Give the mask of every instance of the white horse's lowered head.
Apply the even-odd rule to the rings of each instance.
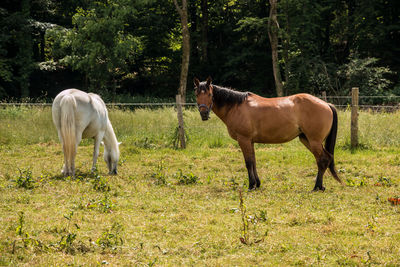
[[[88,93],[75,89],[67,89],[58,94],[53,102],[52,109],[52,113],[53,121],[57,129],[59,138],[63,148],[64,156],[64,166],[62,172],[65,176],[75,176],[75,158],[77,151],[77,147],[83,138],[94,138],[94,146],[92,172],[96,169],[96,164],[99,153],[100,142],[104,141],[104,159],[107,164],[109,170],[109,174],[117,174],[117,168],[119,157],[119,146],[111,123],[108,117],[108,113],[104,101],[96,94]]]

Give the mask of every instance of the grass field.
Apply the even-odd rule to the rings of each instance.
[[[350,111],[339,111],[339,132],[335,157],[338,171],[347,186],[341,186],[329,175],[325,175],[326,192],[312,193],[316,166],[312,155],[297,140],[281,145],[256,145],[258,172],[262,181],[261,188],[247,193],[247,171],[238,145],[229,137],[224,125],[214,114],[208,122],[202,122],[196,109],[184,111],[186,128],[189,138],[187,150],[173,149],[174,134],[177,124],[176,114],[172,108],[133,111],[111,110],[110,115],[118,140],[122,142],[119,175],[109,177],[104,160],[99,160],[97,174],[90,173],[93,140],[85,140],[78,149],[76,178],[63,178],[60,174],[63,158],[49,108],[18,108],[8,107],[0,111],[0,266],[93,266],[100,265],[123,266],[258,266],[317,265],[325,266],[348,265],[400,265],[400,208],[389,203],[387,198],[400,196],[400,113],[360,113],[360,150],[349,151],[350,129],[349,125]]]

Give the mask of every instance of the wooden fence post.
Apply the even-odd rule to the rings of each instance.
[[[181,99],[181,95],[179,94],[177,95],[176,96],[177,113],[179,128],[179,133],[178,131],[179,136],[180,146],[181,149],[185,149],[186,147],[185,137],[184,126],[183,116]]]
[[[322,99],[326,102],[327,102],[327,98],[326,91],[322,91]]]
[[[357,147],[358,145],[358,117],[359,93],[359,89],[358,87],[354,87],[353,89],[352,87],[352,95],[351,114],[351,148],[353,149]]]

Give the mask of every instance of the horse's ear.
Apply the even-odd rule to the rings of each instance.
[[[211,76],[208,76],[206,83],[207,81],[206,85],[207,83],[207,87],[211,84],[212,80]]]
[[[195,86],[198,87],[199,87],[200,82],[198,78],[196,76],[193,81]]]
[[[200,81],[195,77],[193,81],[196,88],[199,88],[199,85]]]

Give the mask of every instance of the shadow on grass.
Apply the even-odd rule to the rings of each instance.
[[[75,177],[69,176],[65,176],[61,173],[60,173],[56,175],[49,175],[49,178],[53,180],[67,181],[68,180],[78,180],[82,181],[89,180],[96,178],[99,174],[98,172],[87,171],[83,172],[78,169],[76,169]]]

